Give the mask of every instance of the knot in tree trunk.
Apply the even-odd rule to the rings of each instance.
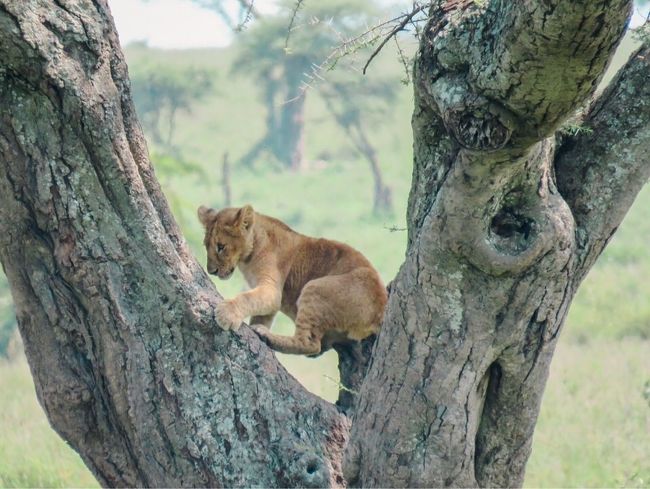
[[[422,245],[429,246],[435,242],[460,255],[472,265],[489,275],[520,274],[544,257],[555,262],[554,266],[545,265],[546,271],[559,270],[564,267],[573,249],[575,228],[571,212],[557,190],[551,176],[553,145],[548,139],[518,158],[514,158],[511,152],[481,153],[462,150],[442,186],[429,224],[433,227]]]

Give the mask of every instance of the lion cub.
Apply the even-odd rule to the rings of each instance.
[[[387,292],[378,273],[362,254],[349,246],[335,241],[313,238],[297,233],[279,220],[256,213],[249,204],[241,208],[227,208],[219,211],[201,206],[198,210],[198,216],[206,231],[204,242],[207,252],[207,271],[223,279],[229,278],[237,266],[252,289],[218,304],[216,312],[218,323],[224,329],[238,329],[244,318],[251,316],[251,326],[272,349],[285,353],[316,355],[331,348],[333,344],[353,340],[361,340],[378,331],[387,299]],[[269,329],[277,311],[281,311],[294,321],[296,327],[294,337],[272,334]]]

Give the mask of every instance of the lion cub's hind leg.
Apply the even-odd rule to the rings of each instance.
[[[331,283],[331,277],[324,277],[308,282],[302,290],[297,302],[297,312],[295,320],[295,333],[292,337],[273,334],[260,328],[255,329],[259,336],[273,349],[282,353],[299,354],[315,356],[321,353],[321,341],[325,332],[331,328],[334,320],[332,316],[331,289],[335,284]]]
[[[385,301],[386,291],[374,271],[368,268],[359,268],[345,274],[322,277],[308,282],[302,290],[297,302],[297,312],[295,320],[296,329],[293,337],[276,335],[263,328],[255,328],[256,332],[273,349],[284,353],[301,354],[315,356],[342,341],[361,340],[372,334],[377,332]]]
[[[321,351],[321,341],[322,335],[317,327],[312,327],[315,323],[305,318],[305,314],[301,315],[299,310],[296,320],[296,330],[293,336],[285,336],[272,333],[267,329],[262,326],[255,328],[256,333],[274,350],[282,353],[295,354],[302,354],[312,356],[318,355]]]

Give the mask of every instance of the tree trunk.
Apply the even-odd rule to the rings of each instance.
[[[365,157],[369,163],[374,182],[373,203],[373,214],[378,215],[390,214],[393,212],[392,197],[392,192],[390,187],[384,183],[383,177],[375,149],[370,142],[368,138],[364,127],[361,121],[357,120],[355,126],[357,135],[356,144],[359,150]]]
[[[232,191],[230,175],[230,170],[229,155],[226,151],[223,156],[222,165],[222,179],[221,183],[224,196],[224,203],[223,207],[230,207],[232,204]]]
[[[168,130],[166,142],[166,147],[171,148],[172,147],[173,139],[175,131],[175,119],[178,107],[172,100],[169,111],[168,126]]]
[[[414,175],[408,210],[409,240],[405,262],[393,284],[384,321],[361,392],[346,453],[345,473],[349,483],[361,486],[462,487],[521,486],[548,370],[559,333],[575,291],[650,174],[648,147],[650,139],[649,64],[643,55],[634,59],[585,121],[594,131],[556,147],[553,133],[563,119],[594,90],[621,35],[632,5],[629,1],[540,1],[449,2],[431,11],[415,64]],[[626,121],[623,114],[635,114],[634,121]]]
[[[282,101],[279,129],[276,135],[276,157],[293,171],[301,171],[304,167],[304,155],[305,135],[304,126],[306,93],[302,89],[302,83],[304,74],[308,68],[301,57],[295,58],[291,56],[286,63],[285,73],[287,88],[286,99]]]
[[[103,486],[227,486],[294,486],[317,487],[341,484],[340,463],[348,422],[332,405],[306,392],[283,368],[247,327],[236,334],[220,331],[212,314],[218,297],[208,277],[190,255],[155,180],[129,93],[127,72],[106,2],[102,1],[0,0],[0,185],[0,256],[12,289],[20,329],[40,402],[54,428],[82,457]]]
[[[258,142],[254,144],[244,156],[240,159],[240,163],[245,166],[252,166],[255,161],[264,150],[271,151],[271,153],[277,157],[278,153],[278,123],[277,110],[276,106],[277,102],[277,95],[279,88],[279,82],[274,70],[270,69],[263,73],[259,80],[264,92],[264,105],[266,109],[266,133]]]
[[[251,166],[263,151],[269,150],[283,166],[293,171],[301,171],[304,166],[304,152],[305,136],[304,125],[306,93],[302,89],[302,81],[306,69],[302,58],[290,58],[286,63],[284,71],[286,91],[280,91],[280,83],[274,70],[270,70],[263,74],[264,96],[264,104],[266,108],[266,134],[240,160],[243,165]]]
[[[617,227],[650,172],[650,48],[646,45],[585,117],[591,130],[555,143],[557,124],[592,92],[622,34],[631,5],[627,0],[570,0],[451,2],[432,10],[415,66],[415,164],[408,212],[409,238],[406,260],[391,287],[389,306],[358,396],[346,458],[347,483],[366,486],[520,486],[548,368],[564,317],[577,287]],[[235,333],[218,330],[213,309],[219,298],[205,273],[190,255],[155,180],[130,96],[126,68],[105,0],[0,0],[0,256],[12,290],[20,329],[40,401],[54,428],[76,449],[104,486],[339,486],[345,483],[341,474],[342,451],[348,437],[349,420],[328,403],[304,391],[246,326]],[[342,355],[343,382],[358,383],[365,366]]]

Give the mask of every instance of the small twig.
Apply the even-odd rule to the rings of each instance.
[[[341,390],[350,393],[358,396],[359,392],[349,388],[340,382],[333,378],[325,374],[323,374],[324,377],[332,382],[338,386],[340,391]]]
[[[301,92],[303,93],[312,88],[312,82],[324,79],[321,73],[326,71],[330,71],[335,68],[339,60],[346,56],[351,55],[364,48],[375,44],[379,39],[383,38],[386,28],[401,20],[404,16],[410,14],[403,14],[381,22],[365,30],[365,31],[354,37],[344,38],[338,31],[334,30],[334,33],[339,36],[340,42],[320,64],[312,64],[311,73],[304,73],[305,79],[301,88]],[[300,97],[296,97],[293,99],[285,101],[286,104]],[[292,31],[298,28],[302,26],[295,26]],[[318,24],[324,24],[319,21]]]
[[[411,80],[411,74],[409,63],[406,57],[396,36],[393,37],[397,49],[399,58],[404,68],[405,72],[405,77],[402,82],[407,86]]]
[[[251,1],[243,0],[239,0],[242,7],[246,6],[247,10],[243,20],[236,26],[234,30],[240,33],[252,19],[254,17],[258,17],[257,11],[254,8],[255,0],[249,0]]]
[[[404,15],[402,20],[397,26],[393,28],[390,32],[382,41],[379,45],[373,52],[370,56],[363,68],[361,72],[365,75],[368,67],[374,59],[388,42],[401,31],[404,30],[405,27],[415,16],[426,8],[430,6],[429,4],[425,4],[416,6],[410,13]]]
[[[290,38],[294,25],[297,16],[300,9],[304,5],[305,0],[296,0],[296,2],[292,14],[289,25],[287,29],[287,33],[285,41],[285,45],[284,47],[286,51],[288,48]]]
[[[408,230],[408,228],[402,228],[398,227],[395,225],[394,225],[390,227],[384,225],[384,229],[388,230],[390,232],[403,232]]]

